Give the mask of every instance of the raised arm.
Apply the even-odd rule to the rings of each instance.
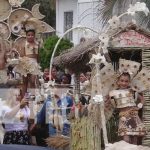
[[[24,100],[24,99],[20,102],[21,103],[17,105],[11,109],[11,111],[6,112],[4,116],[4,118],[9,118],[7,119],[14,117],[20,109],[20,108],[24,108],[27,104],[27,100]]]

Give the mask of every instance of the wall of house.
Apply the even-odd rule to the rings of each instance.
[[[93,29],[97,31],[100,29],[100,25],[97,16],[97,10],[99,2],[99,0],[56,0],[56,33],[59,37],[60,36],[64,33],[64,12],[71,11],[73,11],[73,25],[71,26],[75,26],[79,25],[88,27]],[[89,38],[90,37],[94,36],[96,35],[92,32],[88,30],[89,31],[73,31],[73,37],[72,41],[75,45],[79,43],[81,37]]]
[[[96,31],[99,31],[100,27],[100,24],[98,20],[97,11],[99,3],[99,0],[78,0],[78,24],[82,25],[80,26],[85,26],[90,28]],[[83,37],[87,38],[92,37],[96,35],[98,35],[89,30],[85,31],[78,33],[78,38],[79,40],[82,36]]]
[[[73,24],[76,24],[77,20],[76,21],[77,11],[77,0],[56,0],[56,33],[58,36],[62,36],[64,32],[64,12],[73,11]],[[73,40],[74,42],[74,37]]]

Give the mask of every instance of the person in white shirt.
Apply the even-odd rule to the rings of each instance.
[[[3,144],[18,144],[29,145],[30,143],[30,138],[28,130],[28,119],[30,116],[30,111],[28,105],[28,103],[26,99],[22,99],[23,96],[22,95],[20,89],[10,89],[8,93],[8,97],[6,101],[6,106],[5,104],[2,108],[3,117],[3,121],[5,133],[4,137]]]
[[[80,88],[81,92],[83,92],[88,84],[89,84],[89,81],[84,74],[85,73],[81,73],[80,76]]]

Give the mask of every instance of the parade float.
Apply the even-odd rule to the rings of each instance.
[[[52,100],[48,108],[48,111],[53,113],[48,115],[48,123],[51,123],[56,130],[56,135],[49,137],[46,141],[49,146],[56,149],[89,150],[100,150],[104,148],[109,150],[119,148],[113,136],[111,142],[109,138],[112,131],[106,128],[106,124],[110,119],[114,110],[109,103],[106,107],[105,100],[109,92],[110,91],[115,89],[115,79],[117,78],[119,69],[130,71],[134,74],[136,73],[132,81],[132,85],[136,90],[138,92],[144,92],[145,102],[143,114],[145,126],[149,129],[150,120],[149,117],[149,96],[150,82],[149,77],[150,73],[149,68],[149,59],[150,33],[133,24],[125,25],[127,24],[121,24],[120,18],[125,15],[134,15],[136,12],[143,11],[146,15],[150,12],[144,3],[136,3],[135,5],[131,5],[125,13],[119,16],[114,16],[108,22],[108,26],[104,33],[99,33],[99,37],[85,42],[73,48],[68,52],[57,57],[53,60],[53,56],[51,60],[50,69],[51,71],[52,64],[61,65],[73,70],[76,75],[76,82],[74,94],[75,100],[75,107],[70,114],[63,121],[64,117],[61,113],[62,109],[67,109],[66,106],[58,108],[53,100],[53,95],[58,92],[59,88],[52,82],[44,83],[41,79],[41,86],[36,96],[37,97],[41,95],[44,96],[46,94],[51,96]],[[15,47],[16,55],[11,55],[8,60],[8,63],[15,66],[19,64],[21,53],[20,49],[17,49],[18,43],[23,42],[25,34],[21,23],[26,22],[30,24],[35,24],[38,28],[38,33],[52,32],[54,30],[44,22],[42,21],[43,15],[38,12],[39,5],[34,5],[31,11],[20,7],[22,2],[5,0],[3,1],[6,5],[7,13],[1,17],[0,28],[2,38],[6,40],[10,48]],[[88,92],[82,93],[83,94],[88,93],[91,97],[90,104],[85,107],[80,107],[79,100],[80,92],[79,77],[79,73],[91,67],[92,75],[91,82],[88,88]],[[143,145],[150,146],[150,134],[148,133],[143,140]],[[8,41],[10,38],[11,33],[18,37],[14,43]],[[133,149],[133,145],[129,145],[126,143],[121,143],[125,146],[132,147]],[[88,27],[77,27],[76,29],[85,29]],[[142,63],[142,70],[140,67],[139,63],[133,62],[135,61]],[[67,130],[67,134],[63,134],[63,130]],[[134,146],[135,150],[140,147]],[[57,43],[55,48],[57,48],[59,43]],[[21,75],[25,75],[29,72],[24,72],[26,73]],[[66,119],[68,120],[67,124],[65,123]],[[57,91],[53,90],[57,87]],[[122,96],[120,92],[118,96]],[[51,107],[53,111],[49,110]],[[115,144],[108,144],[112,142]],[[146,146],[145,149],[149,149]]]
[[[148,16],[149,11],[145,4],[137,2],[135,5],[130,5],[129,9],[123,14],[119,16],[113,16],[108,22],[108,26],[104,33],[100,33],[99,38],[91,39],[84,42],[69,50],[65,53],[55,58],[53,63],[56,65],[62,65],[71,70],[73,70],[76,75],[76,93],[80,94],[79,77],[79,73],[84,71],[88,67],[89,63],[95,65],[91,67],[92,72],[91,87],[90,93],[91,99],[89,106],[87,107],[88,111],[88,115],[83,115],[79,116],[71,122],[71,130],[70,149],[76,150],[81,149],[90,149],[99,150],[102,148],[101,141],[104,141],[105,149],[120,149],[119,142],[112,145],[107,143],[114,143],[116,138],[115,135],[109,140],[114,129],[117,124],[109,130],[109,128],[106,129],[106,122],[108,124],[113,112],[113,108],[105,105],[105,99],[108,94],[111,90],[116,88],[115,83],[117,76],[118,71],[123,70],[131,72],[136,76],[132,80],[132,86],[139,92],[144,92],[145,104],[143,108],[143,117],[144,123],[148,131],[149,131],[149,122],[150,124],[149,115],[149,60],[149,36],[149,32],[135,24],[137,23],[132,19],[132,23],[126,24],[120,22],[120,18],[125,15],[129,15],[134,16],[136,12],[143,11]],[[129,149],[131,148],[136,149],[150,149],[147,147],[141,147],[129,145],[125,142],[121,144],[121,145]],[[149,137],[149,133],[143,138],[142,145],[149,146]],[[139,63],[143,64],[142,65],[142,69],[139,68]],[[136,75],[131,71],[136,70]],[[90,57],[93,52],[92,58]],[[103,131],[103,135],[101,134]]]
[[[6,67],[10,65],[15,65],[21,61],[23,66],[24,64],[25,71],[29,70],[29,65],[25,67],[24,63],[21,58],[23,53],[23,50],[21,49],[21,45],[24,45],[26,39],[26,35],[25,31],[24,26],[29,26],[33,25],[36,29],[36,35],[37,41],[42,42],[42,36],[46,33],[50,33],[55,31],[52,27],[42,20],[45,16],[41,14],[39,10],[40,4],[35,4],[32,8],[31,10],[25,9],[27,8],[22,8],[21,6],[24,1],[25,0],[20,1],[8,0],[3,0],[1,3],[0,21],[0,34],[3,44],[3,50],[5,54],[4,54],[7,60],[5,68]],[[6,82],[9,84],[14,84],[19,82],[20,78],[17,81],[13,79]],[[26,73],[22,71],[23,74],[18,74],[21,75],[28,73],[26,71]]]

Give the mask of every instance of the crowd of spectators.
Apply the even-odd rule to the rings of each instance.
[[[29,107],[30,102],[26,95],[23,95],[21,89],[10,89],[6,102],[2,108],[3,114],[2,123],[3,121],[3,127],[5,132],[2,144],[15,144],[47,146],[45,139],[51,136],[56,135],[58,131],[65,136],[69,136],[70,128],[70,123],[68,119],[69,114],[74,111],[75,101],[74,88],[75,84],[74,80],[75,74],[67,72],[61,70],[56,67],[53,67],[50,74],[48,67],[43,70],[43,75],[44,83],[48,83],[50,80],[55,81],[56,89],[53,96],[50,94],[39,103],[39,101],[36,102],[36,105],[40,105],[39,109],[36,114],[34,119],[31,119],[31,113],[35,107]],[[81,96],[79,98],[80,104],[84,105],[88,104],[88,100],[86,96],[84,96],[84,90],[87,84],[89,84],[90,78],[90,72],[85,73],[80,73],[80,88],[82,92]],[[63,121],[63,128],[60,130],[55,123],[49,120],[49,114],[54,116],[57,114],[62,117]],[[15,78],[15,72],[12,71],[12,67],[8,67],[8,75],[11,79]],[[53,111],[47,111],[47,107]]]

